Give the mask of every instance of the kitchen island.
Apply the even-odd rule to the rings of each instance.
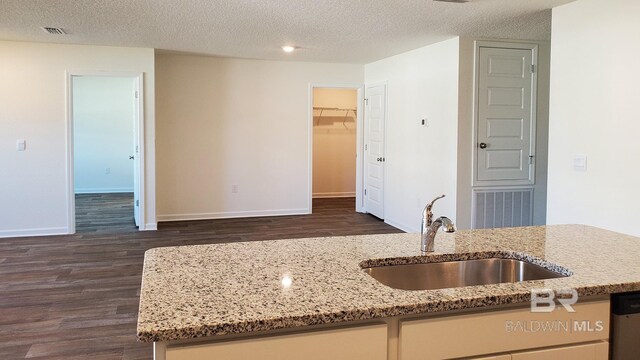
[[[427,351],[424,359],[491,355],[495,359],[526,359],[530,349],[557,347],[558,354],[585,352],[601,359],[607,346],[609,319],[609,294],[640,290],[640,239],[592,227],[577,225],[550,226],[461,231],[452,234],[438,233],[433,254],[421,255],[419,234],[392,234],[235,243],[150,249],[145,255],[137,333],[139,341],[155,342],[155,359],[250,358],[241,351],[251,351],[256,358],[336,358],[407,359],[419,358],[420,351]],[[408,291],[387,287],[364,272],[363,267],[385,265],[456,260],[488,257],[506,257],[529,261],[570,276],[552,279],[433,290]],[[531,313],[530,308],[531,289],[549,289],[560,292],[574,288],[580,298],[574,314],[559,306],[551,313]],[[535,332],[525,326],[551,320],[559,327],[557,331]],[[573,327],[577,316],[580,321],[578,331]],[[282,348],[292,352],[290,357],[284,356]]]

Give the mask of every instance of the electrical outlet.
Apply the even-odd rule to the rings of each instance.
[[[111,173],[111,169],[110,168],[106,168],[105,170],[105,174],[108,175]]]
[[[231,192],[234,193],[238,193],[239,191],[238,186],[239,185],[235,184],[231,186]]]

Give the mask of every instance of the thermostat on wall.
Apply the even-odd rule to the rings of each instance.
[[[585,155],[575,155],[573,161],[573,167],[574,171],[583,171],[581,172],[587,171],[587,156]]]

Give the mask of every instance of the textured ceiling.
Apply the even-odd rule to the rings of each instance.
[[[366,63],[456,36],[491,38],[545,40],[550,38],[551,8],[574,0],[473,0],[465,4],[445,3],[428,0],[128,0],[91,1],[83,0],[0,0],[0,39],[5,40],[143,47],[148,47],[170,51],[245,58],[329,62]],[[40,26],[62,27],[69,35],[51,35],[44,32]],[[279,47],[285,44],[291,44],[301,48],[291,54],[284,54]]]

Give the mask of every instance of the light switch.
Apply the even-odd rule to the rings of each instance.
[[[25,151],[26,149],[26,140],[22,139],[18,139],[17,142],[17,151]]]
[[[573,167],[574,171],[580,171],[582,172],[587,171],[587,156],[585,155],[574,155],[573,162]]]

